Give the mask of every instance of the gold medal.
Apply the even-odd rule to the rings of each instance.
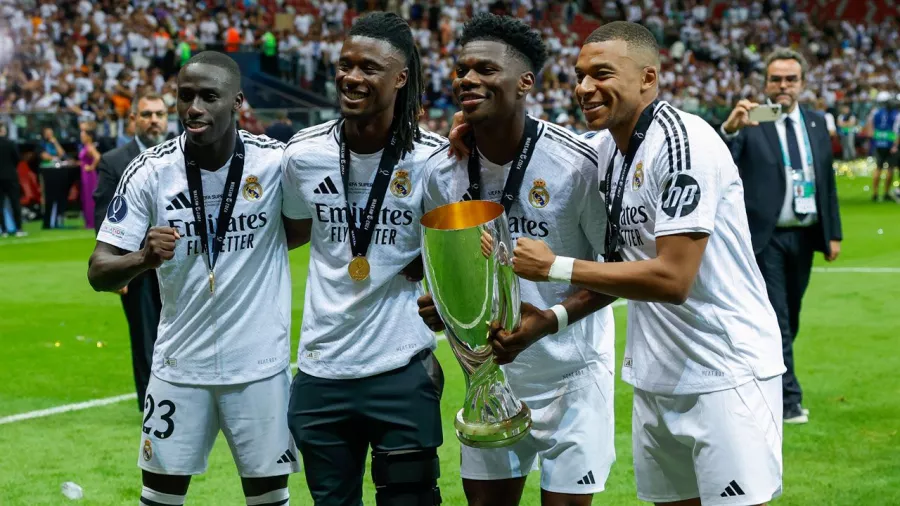
[[[214,273],[210,270],[209,277],[209,287],[210,293],[214,293],[215,280]]]
[[[370,270],[370,266],[365,256],[355,256],[348,265],[348,271],[351,278],[355,281],[362,281],[369,277]]]

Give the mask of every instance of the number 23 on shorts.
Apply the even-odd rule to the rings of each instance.
[[[176,411],[176,406],[171,400],[162,400],[156,403],[151,395],[147,394],[145,401],[145,416],[143,420],[143,432],[148,435],[152,434],[159,439],[165,439],[171,436],[175,429],[175,422],[172,417]],[[158,418],[164,425],[155,422],[153,428],[148,424],[158,408],[160,411]],[[158,430],[163,427],[162,431]]]

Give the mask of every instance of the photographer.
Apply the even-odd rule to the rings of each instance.
[[[830,263],[840,254],[841,227],[835,183],[831,143],[824,116],[797,103],[806,83],[807,63],[802,55],[789,49],[776,49],[766,60],[765,93],[770,103],[782,106],[776,119],[757,116],[754,110],[765,106],[745,100],[740,101],[721,128],[741,175],[752,243],[758,266],[766,282],[769,299],[778,317],[782,335],[783,357],[787,370],[783,377],[784,423],[807,423],[808,411],[801,406],[802,391],[795,374],[792,345],[798,333],[801,302],[809,281],[814,252],[819,250]]]

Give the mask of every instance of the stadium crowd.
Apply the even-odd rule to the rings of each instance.
[[[463,23],[477,12],[513,13],[543,32],[551,56],[539,78],[538,90],[529,97],[529,113],[581,133],[586,127],[574,97],[574,66],[582,36],[573,27],[582,13],[599,23],[619,19],[641,22],[651,30],[662,48],[661,98],[686,111],[699,115],[718,128],[739,99],[763,100],[763,56],[774,47],[788,45],[803,51],[811,65],[802,101],[826,112],[836,151],[845,160],[872,153],[870,129],[865,128],[874,107],[900,94],[900,31],[894,19],[866,24],[816,19],[792,7],[795,2],[771,0],[736,0],[714,15],[707,2],[696,0],[627,0],[550,2],[546,0],[457,0],[451,1],[379,0],[346,2],[338,0],[208,0],[196,3],[183,0],[0,0],[0,123],[6,123],[10,140],[35,146],[50,141],[44,131],[49,125],[56,140],[82,150],[81,130],[89,130],[99,153],[127,143],[134,134],[128,118],[134,95],[151,90],[161,95],[169,109],[168,132],[173,135],[182,131],[175,112],[176,72],[189,57],[204,49],[259,52],[263,68],[293,84],[334,98],[333,75],[344,34],[360,11],[375,8],[393,11],[409,21],[422,56],[427,83],[423,127],[446,135],[455,106],[450,92],[455,66],[452,58]],[[255,114],[248,101],[241,115],[241,127],[257,134],[284,120],[268,121],[274,114]],[[24,194],[32,196],[30,208],[37,210],[36,180],[23,181]],[[26,162],[40,155],[25,153]],[[295,121],[294,130],[307,126]]]
[[[101,137],[127,137],[126,119],[130,100],[140,86],[150,86],[174,108],[175,72],[190,55],[203,48],[248,49],[278,53],[280,74],[302,85],[329,87],[343,36],[358,8],[377,7],[395,11],[411,23],[422,55],[428,86],[427,106],[438,111],[432,118],[447,118],[439,112],[454,108],[450,94],[454,65],[451,57],[463,22],[473,14],[489,10],[516,14],[542,30],[552,54],[530,106],[531,113],[581,131],[583,124],[573,98],[574,61],[580,44],[579,35],[569,29],[577,13],[588,11],[601,22],[617,19],[643,22],[655,35],[663,48],[662,98],[717,125],[722,123],[738,98],[761,98],[763,57],[773,46],[791,45],[804,51],[811,65],[804,100],[838,115],[839,104],[847,104],[856,118],[867,118],[879,91],[900,93],[900,32],[892,19],[868,25],[833,20],[822,22],[789,7],[794,2],[737,0],[715,18],[704,1],[639,0],[550,2],[543,0],[425,2],[412,0],[369,2],[314,1],[299,9],[280,0],[275,9],[293,16],[293,25],[276,31],[274,18],[253,1],[224,6],[218,1],[194,3],[181,0],[99,1],[3,0],[0,28],[0,46],[15,48],[15,55],[0,72],[0,113],[8,116],[32,111],[72,113],[82,120],[95,120]],[[447,125],[436,120],[430,126],[441,132]],[[170,130],[179,129],[173,113]],[[603,4],[597,13],[591,4]]]

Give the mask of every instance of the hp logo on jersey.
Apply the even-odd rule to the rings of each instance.
[[[698,206],[701,196],[701,192],[698,182],[692,177],[683,173],[679,173],[667,186],[662,197],[662,210],[671,218],[678,218],[686,216],[692,213]]]
[[[116,195],[111,201],[107,210],[107,220],[111,223],[118,223],[124,220],[128,212],[127,204],[123,195]]]

